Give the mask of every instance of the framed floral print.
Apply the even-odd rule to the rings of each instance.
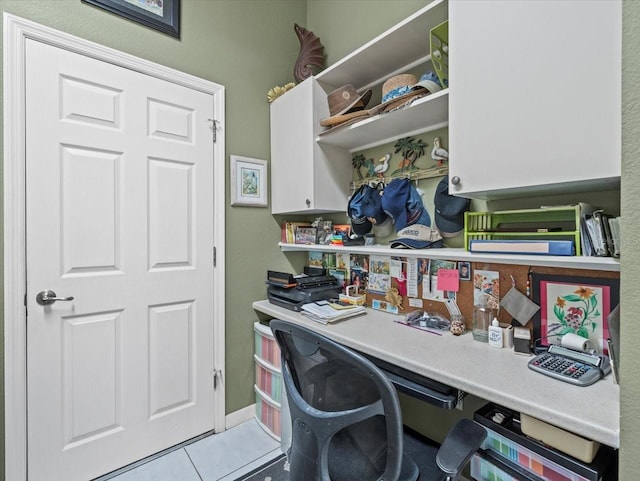
[[[252,206],[265,207],[268,205],[267,192],[267,161],[263,160],[230,155],[231,171],[231,205],[238,206]]]
[[[602,354],[608,354],[607,340],[610,336],[607,319],[610,313],[619,303],[619,279],[562,276],[532,273],[532,300],[542,307],[533,318],[533,330],[534,340],[542,346],[559,343],[563,335],[570,333],[576,334],[589,340],[591,348]]]

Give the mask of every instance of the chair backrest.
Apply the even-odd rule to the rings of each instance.
[[[395,388],[382,372],[370,361],[357,353],[305,327],[282,320],[271,320],[270,326],[281,350],[283,379],[287,394],[292,424],[292,440],[289,452],[290,480],[314,481],[397,480],[401,469],[403,429],[400,406]]]

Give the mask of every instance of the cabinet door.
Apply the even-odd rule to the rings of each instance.
[[[621,4],[619,0],[577,0],[556,2],[523,0],[480,0],[472,1],[452,0],[449,5],[450,89],[450,192],[471,197],[492,199],[517,194],[615,187],[619,181],[621,165]],[[457,185],[453,184],[455,176],[461,179]]]
[[[296,214],[346,211],[351,175],[350,153],[345,149],[328,146],[321,147],[316,143],[316,139],[321,130],[320,119],[329,116],[326,94],[314,78],[309,78],[272,103],[270,110],[271,126],[271,200],[272,214]]]
[[[311,102],[312,96],[312,79],[308,79],[273,102],[270,108],[271,132],[271,197],[272,213],[276,214],[289,212],[310,207],[312,201],[313,181],[312,175],[313,169],[313,114]]]

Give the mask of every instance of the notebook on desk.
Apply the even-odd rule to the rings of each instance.
[[[353,306],[352,308],[344,309],[337,309],[331,306],[330,303],[314,303],[303,304],[301,311],[303,315],[323,324],[327,324],[357,316],[366,314],[366,308],[363,306]]]

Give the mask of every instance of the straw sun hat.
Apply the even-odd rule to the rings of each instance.
[[[419,88],[413,88],[418,84],[418,80],[415,75],[406,73],[393,76],[384,82],[382,88],[382,96],[381,103],[369,110],[371,115],[385,111],[389,111],[401,106],[418,96],[422,96],[428,93],[425,89]]]

